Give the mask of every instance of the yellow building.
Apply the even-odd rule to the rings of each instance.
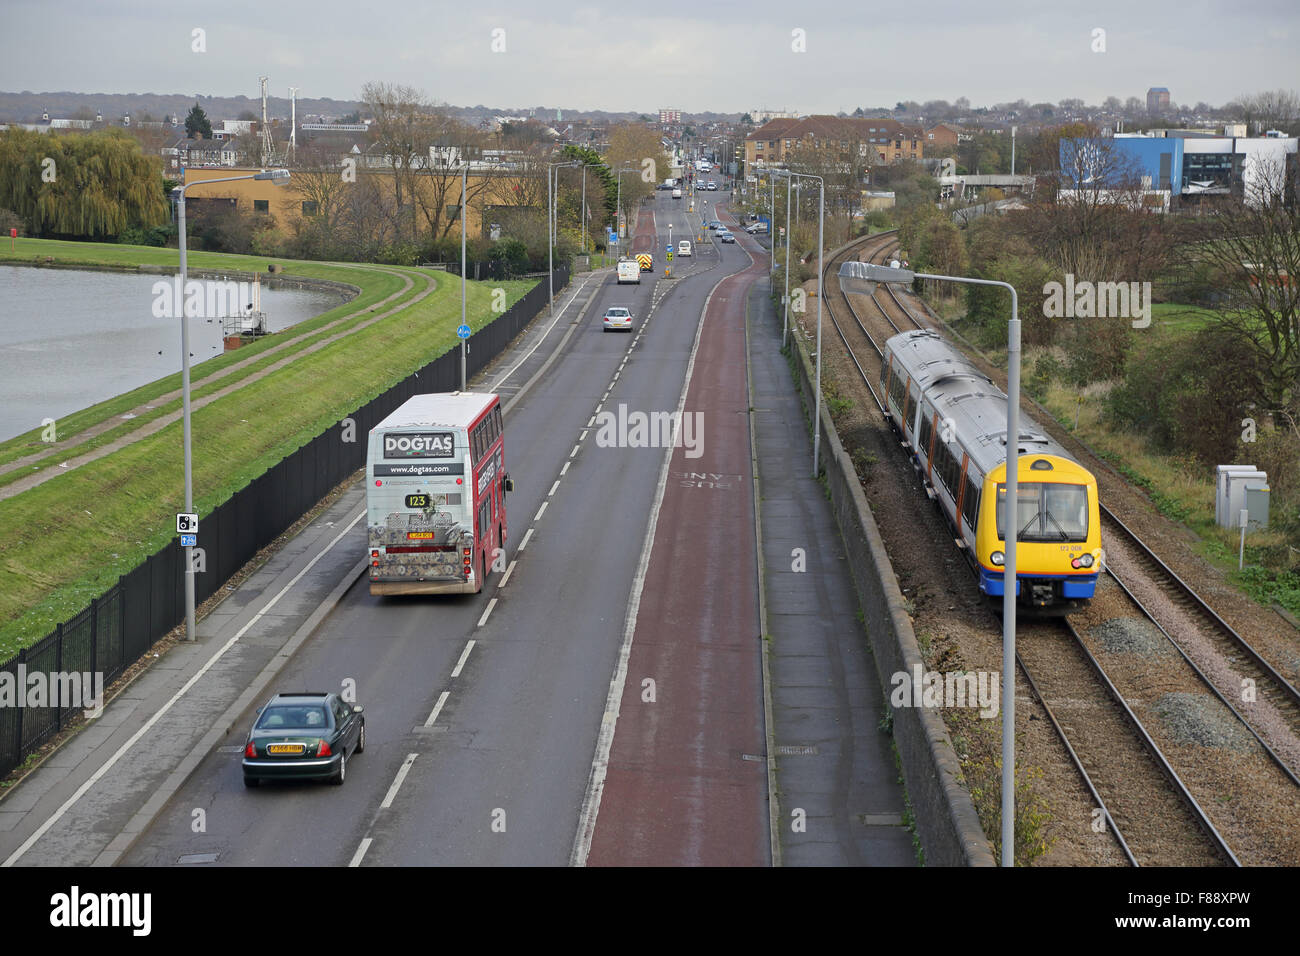
[[[259,168],[202,167],[183,170],[187,204],[195,211],[204,205],[226,203],[238,209],[269,215],[276,226],[290,231],[302,219],[314,215],[322,196],[356,188],[378,189],[380,197],[392,208],[396,202],[395,180],[390,170],[356,169],[354,175],[344,176],[341,172],[293,171],[288,186],[278,186],[270,181],[247,179],[204,186],[199,184],[209,180],[255,174]],[[457,215],[461,194],[460,172],[437,171],[412,171],[405,183],[403,200],[421,232],[429,229],[429,218],[435,216],[447,236],[459,236],[460,228]],[[484,207],[531,205],[519,198],[528,195],[531,187],[521,177],[497,173],[471,171],[467,179],[466,230],[470,237],[486,237]],[[421,209],[411,210],[412,202],[409,190],[415,188]],[[543,204],[538,202],[539,215]]]

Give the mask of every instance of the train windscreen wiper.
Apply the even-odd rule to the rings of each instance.
[[[1043,511],[1043,513],[1047,519],[1051,521],[1056,527],[1061,536],[1061,540],[1070,541],[1070,535],[1066,531],[1054,517],[1049,510]]]

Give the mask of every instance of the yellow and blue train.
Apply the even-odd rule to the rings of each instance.
[[[1004,591],[1004,539],[1007,445],[1007,396],[934,330],[915,330],[896,335],[886,342],[882,367],[882,393],[891,421],[902,436],[924,480],[928,494],[938,502],[978,574],[980,591],[1000,602]],[[1016,593],[1020,605],[1049,613],[1074,610],[1093,597],[1102,559],[1098,494],[1095,477],[1023,415],[1018,443],[1018,490],[1015,514],[1017,532]]]

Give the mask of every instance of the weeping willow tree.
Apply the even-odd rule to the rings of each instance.
[[[9,208],[23,218],[31,235],[88,238],[114,237],[129,226],[152,227],[166,222],[169,208],[161,187],[161,157],[144,156],[137,141],[120,130],[63,136],[11,129],[0,134],[0,208]]]

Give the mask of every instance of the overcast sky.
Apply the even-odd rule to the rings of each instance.
[[[11,91],[140,92],[258,96],[258,75],[266,74],[277,97],[296,85],[302,97],[358,98],[363,83],[374,80],[415,86],[430,98],[458,106],[527,107],[740,112],[760,108],[829,112],[913,100],[969,98],[975,106],[1023,98],[1033,103],[1075,97],[1097,104],[1107,95],[1144,97],[1149,86],[1167,86],[1175,103],[1220,105],[1240,93],[1300,86],[1300,4],[1295,0],[1092,0],[1063,7],[1059,0],[921,0],[849,2],[753,0],[670,0],[666,3],[550,3],[513,0],[318,0],[298,2],[236,0],[207,4],[137,0],[0,0],[0,90]],[[206,52],[193,52],[195,29],[203,29]],[[1104,30],[1105,52],[1093,52],[1096,29]]]

